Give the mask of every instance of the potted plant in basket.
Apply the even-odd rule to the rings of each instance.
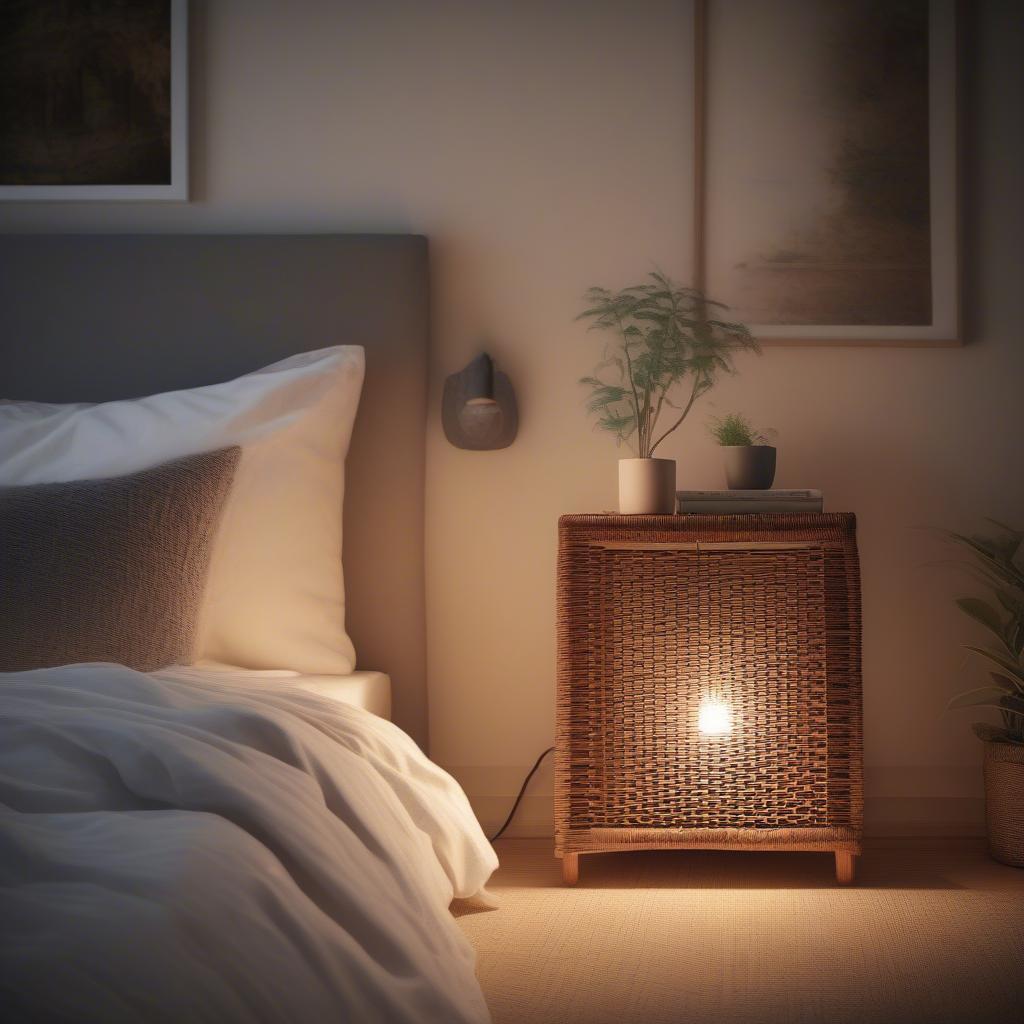
[[[733,413],[710,421],[709,430],[724,451],[727,487],[731,489],[766,489],[772,486],[776,470],[776,448],[768,443],[768,432],[756,431],[742,414]]]
[[[580,379],[591,391],[586,408],[597,417],[597,426],[614,434],[618,443],[633,443],[637,456],[619,461],[619,509],[622,514],[672,513],[675,509],[675,461],[654,457],[659,445],[682,424],[696,401],[711,388],[720,372],[734,373],[733,356],[739,351],[760,349],[746,326],[716,318],[712,310],[726,308],[705,298],[700,291],[675,284],[662,273],[654,271],[647,282],[614,292],[597,286],[586,293],[587,307],[577,319],[591,320],[590,328],[607,332],[614,337],[594,375]]]
[[[1024,532],[993,522],[998,532],[988,536],[968,536],[950,532],[950,537],[968,549],[973,556],[972,568],[995,597],[995,604],[976,597],[961,597],[956,602],[960,609],[992,634],[996,644],[986,647],[967,645],[967,649],[987,664],[991,684],[960,694],[949,703],[950,708],[987,707],[998,709],[1002,720],[1002,727],[977,722],[973,729],[986,745],[984,766],[987,826],[990,851],[998,861],[1024,868]]]

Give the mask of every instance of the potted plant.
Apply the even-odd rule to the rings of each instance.
[[[709,431],[724,450],[726,478],[728,489],[766,489],[772,486],[776,470],[776,448],[768,443],[767,433],[756,431],[742,414],[732,413],[710,421]]]
[[[619,461],[619,509],[622,514],[665,514],[675,512],[675,460],[654,458],[659,445],[682,424],[696,401],[712,387],[719,373],[734,372],[733,357],[737,351],[760,349],[745,325],[718,320],[712,311],[726,307],[706,299],[700,291],[675,284],[661,272],[653,272],[647,282],[614,292],[597,286],[586,293],[587,307],[577,318],[591,321],[590,327],[614,336],[594,374],[580,380],[592,390],[586,408],[597,417],[597,426],[614,434],[618,443],[628,442],[635,446],[636,457]]]
[[[950,708],[989,707],[999,710],[1002,726],[976,722],[973,729],[985,744],[984,767],[987,827],[990,851],[997,861],[1024,868],[1024,532],[993,522],[996,532],[988,536],[970,536],[954,533],[948,535],[972,552],[974,572],[993,594],[995,603],[975,597],[961,597],[956,602],[962,611],[985,628],[995,639],[995,644],[987,647],[967,645],[967,649],[986,663],[990,684],[958,695],[949,703]]]

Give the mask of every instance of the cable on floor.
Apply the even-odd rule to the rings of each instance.
[[[495,834],[490,839],[491,843],[496,842],[510,825],[532,778],[547,755],[553,752],[555,748],[553,746],[546,749],[538,758],[524,780],[513,805],[505,821]]]

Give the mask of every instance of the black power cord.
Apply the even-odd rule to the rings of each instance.
[[[539,756],[531,769],[525,778],[513,805],[505,821],[499,829],[490,839],[491,843],[495,842],[500,838],[512,821],[529,784],[532,778],[537,771],[546,756],[554,751],[554,746],[548,748]]]

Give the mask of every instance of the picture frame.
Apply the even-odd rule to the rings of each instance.
[[[53,67],[48,68],[49,81],[35,81],[32,76],[33,25],[21,26],[18,44],[25,56],[17,76],[4,81],[5,101],[17,107],[19,96],[46,96],[46,111],[22,122],[0,144],[0,201],[186,201],[188,197],[188,0],[153,0],[133,7],[133,15],[149,17],[134,35],[118,32],[119,43],[90,51],[87,45],[62,55],[65,61],[54,82]],[[100,130],[106,151],[126,153],[120,168],[96,155]],[[66,17],[114,17],[100,10],[96,15],[85,8]],[[138,69],[151,69],[156,64],[163,69],[158,82]],[[49,12],[48,32],[59,12]],[[73,180],[119,176],[122,180]],[[61,127],[70,123],[73,129],[61,135]],[[103,127],[90,133],[89,127],[98,123]]]
[[[694,0],[694,285],[730,308],[729,317],[744,321],[762,344],[801,346],[954,346],[963,344],[961,282],[959,52],[962,15],[960,0],[916,0],[888,5],[856,0],[841,4],[821,4],[814,0]],[[887,59],[903,71],[876,74],[880,36],[887,38]]]

